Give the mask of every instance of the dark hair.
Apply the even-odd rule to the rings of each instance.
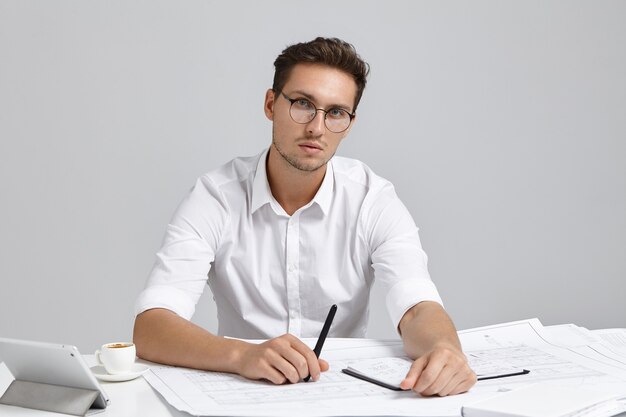
[[[292,69],[298,63],[314,63],[326,65],[343,71],[352,76],[356,84],[357,88],[353,112],[355,111],[359,103],[365,87],[369,70],[369,66],[357,53],[353,45],[337,38],[328,38],[319,37],[309,42],[294,44],[284,49],[274,62],[275,71],[272,89],[277,93],[281,92],[288,79]]]

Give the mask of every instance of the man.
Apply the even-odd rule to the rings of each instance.
[[[340,142],[351,130],[369,69],[351,45],[337,39],[318,38],[310,42],[288,46],[275,61],[274,87],[266,92],[264,111],[273,124],[271,148],[255,157],[237,159],[201,177],[173,216],[147,286],[137,301],[134,338],[139,356],[152,361],[194,368],[235,373],[251,379],[265,379],[277,384],[299,382],[309,375],[314,382],[330,366],[298,338],[318,336],[330,305],[335,304],[339,307],[329,335],[339,337],[364,337],[367,323],[369,290],[375,278],[386,293],[388,311],[402,338],[407,354],[416,360],[401,386],[424,395],[449,395],[467,391],[477,381],[462,352],[454,326],[441,305],[441,300],[427,272],[426,261],[413,220],[394,192],[392,185],[358,161],[334,156]],[[189,322],[208,278],[218,310],[218,336]],[[270,339],[257,345],[221,336]]]

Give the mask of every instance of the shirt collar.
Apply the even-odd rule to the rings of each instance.
[[[332,161],[332,159],[328,161],[325,176],[323,181],[314,198],[313,197],[313,202],[317,203],[324,213],[324,215],[328,215],[332,199],[334,184],[334,171]]]
[[[254,213],[257,209],[266,204],[270,204],[273,198],[267,177],[266,166],[266,162],[269,150],[265,150],[260,156],[258,161],[252,188],[251,213]]]
[[[258,161],[252,188],[251,213],[253,213],[265,204],[278,204],[272,195],[267,176],[266,165],[267,157],[269,150],[265,150],[260,156]],[[327,164],[325,176],[321,185],[313,199],[307,206],[309,206],[316,202],[326,216],[328,214],[332,200],[332,196],[334,185],[334,173],[332,159]]]

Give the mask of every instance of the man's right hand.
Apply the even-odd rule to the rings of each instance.
[[[327,362],[317,358],[312,350],[295,336],[288,334],[272,339],[260,344],[254,344],[239,340],[214,335],[206,330],[166,309],[156,308],[141,313],[135,320],[134,337],[138,356],[149,361],[178,366],[221,372],[236,373],[250,379],[265,379],[279,385],[288,382],[295,383],[310,375],[314,381],[318,380],[321,372],[330,369]]]
[[[310,375],[313,381],[319,380],[321,372],[329,370],[329,364],[324,360],[318,359],[312,349],[299,339],[291,334],[284,335],[259,344],[253,344],[247,343],[239,349],[237,364],[237,373],[249,379],[265,379],[275,384],[283,384],[287,382],[296,383]]]

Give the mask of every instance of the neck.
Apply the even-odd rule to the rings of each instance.
[[[326,171],[326,164],[314,171],[305,171],[295,168],[284,159],[276,150],[273,145],[270,148],[266,164],[266,169],[269,183],[272,194],[277,201],[283,208],[287,214],[291,215],[296,211],[310,202],[318,191],[323,181]]]

